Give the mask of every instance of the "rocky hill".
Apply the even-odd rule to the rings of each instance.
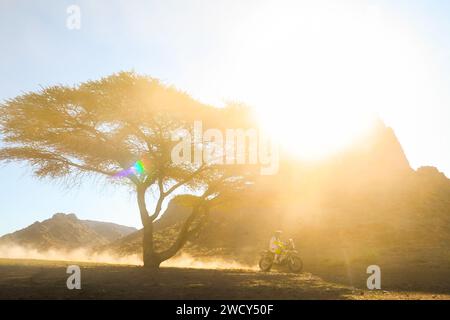
[[[64,249],[89,248],[101,245],[105,245],[111,242],[136,231],[136,229],[111,223],[86,220],[79,220],[75,214],[56,213],[52,218],[40,222],[36,222],[25,228],[10,234],[5,235],[0,238],[0,244],[11,244],[34,248],[39,250],[56,249]]]

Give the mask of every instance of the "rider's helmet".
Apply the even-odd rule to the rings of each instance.
[[[291,249],[295,249],[295,246],[294,241],[291,237],[289,240],[289,244],[291,248]]]
[[[281,236],[282,232],[281,230],[276,230],[274,233],[274,235],[278,238]]]

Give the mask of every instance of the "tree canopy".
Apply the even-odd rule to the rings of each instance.
[[[5,146],[0,149],[0,161],[27,162],[37,177],[66,178],[70,182],[74,177],[82,175],[100,175],[112,178],[116,181],[124,181],[136,190],[141,219],[144,227],[144,263],[158,266],[160,262],[170,257],[185,243],[193,221],[207,212],[209,207],[247,188],[255,169],[251,166],[238,166],[213,163],[174,162],[171,158],[171,151],[177,142],[173,138],[173,132],[181,129],[192,133],[195,121],[201,121],[203,126],[222,130],[235,126],[243,128],[253,125],[251,114],[247,108],[237,104],[224,108],[216,108],[200,103],[184,93],[153,78],[128,72],[121,72],[98,80],[85,82],[75,86],[55,86],[44,88],[40,91],[27,93],[6,101],[0,106],[0,132]],[[163,253],[154,253],[152,224],[161,212],[163,201],[182,185],[196,191],[199,195],[192,198],[193,213],[182,228],[179,238],[170,251]],[[144,194],[150,187],[154,187],[158,194],[154,209],[149,211]],[[191,149],[206,148],[204,144],[199,146],[193,140]]]

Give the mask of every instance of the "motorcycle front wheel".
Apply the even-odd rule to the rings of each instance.
[[[260,270],[263,271],[267,272],[270,271],[273,263],[273,259],[267,256],[264,256],[260,259],[259,264]]]
[[[302,271],[303,267],[303,263],[300,257],[296,256],[291,256],[289,259],[289,269],[292,271],[290,272],[299,273]]]

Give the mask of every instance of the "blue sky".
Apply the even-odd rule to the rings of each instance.
[[[394,77],[395,81],[409,80],[396,91],[385,85],[379,95],[384,98],[389,92],[390,106],[381,98],[376,98],[377,103],[383,107],[372,109],[394,128],[413,167],[432,164],[450,176],[450,131],[448,124],[450,118],[448,89],[450,84],[450,2],[441,0],[379,1],[306,1],[255,1],[251,0],[195,1],[140,1],[88,0],[84,1],[18,0],[1,0],[0,5],[0,36],[1,42],[0,77],[0,100],[13,97],[23,92],[37,90],[42,86],[57,84],[74,84],[90,79],[94,79],[122,70],[133,70],[156,77],[187,91],[202,101],[219,104],[226,99],[243,101],[255,106],[262,105],[274,98],[263,94],[275,86],[267,84],[304,69],[307,63],[298,65],[290,61],[291,56],[286,56],[292,45],[301,53],[307,51],[295,43],[297,31],[307,37],[308,31],[296,30],[297,22],[307,18],[307,12],[317,12],[320,21],[322,7],[339,6],[338,14],[364,15],[368,12],[377,12],[377,22],[392,39],[381,51],[399,55],[393,61],[407,61]],[[11,164],[0,167],[0,234],[7,233],[36,221],[47,218],[56,212],[75,212],[80,218],[110,221],[139,227],[139,217],[133,195],[124,189],[115,189],[89,181],[75,190],[67,190],[54,182],[33,180],[29,168]],[[67,7],[74,4],[81,8],[81,30],[70,30],[66,27]],[[348,25],[340,17],[336,23],[343,23],[342,30],[357,32],[359,22]],[[306,43],[311,45],[321,40],[316,34]],[[412,73],[408,78],[402,78],[402,69]],[[289,24],[283,19],[285,13],[290,13]],[[262,74],[272,80],[261,82]],[[404,47],[395,46],[405,38]],[[332,29],[334,25],[324,25],[325,30]],[[297,90],[292,84],[288,84],[289,90]],[[354,79],[348,78],[348,84],[355,84]],[[342,43],[352,39],[342,36]],[[382,83],[384,78],[379,78],[374,84]],[[319,47],[326,51],[330,48],[326,45]],[[270,43],[275,43],[278,49],[274,50]],[[409,81],[417,76],[421,81]],[[249,89],[250,82],[258,83]],[[271,69],[270,65],[283,66]]]

